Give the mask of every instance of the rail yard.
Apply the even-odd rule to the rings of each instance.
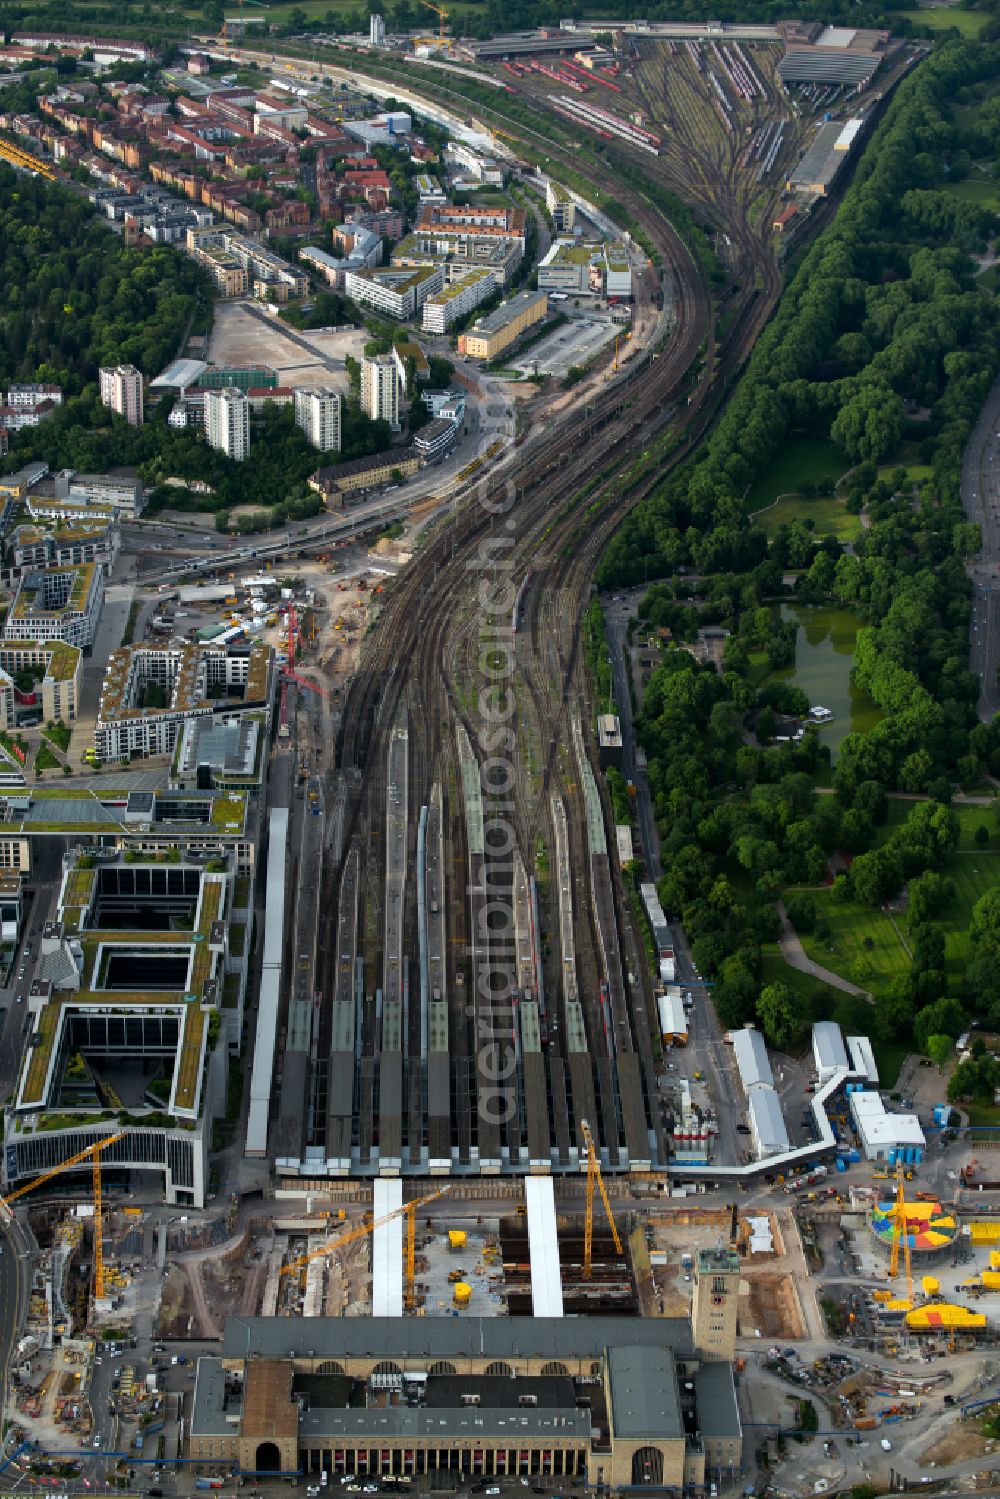
[[[727,111],[699,49],[639,44],[635,73],[622,81],[622,100],[664,126],[670,144],[642,166],[656,184],[689,199],[710,201],[730,282],[723,322],[708,298],[701,270],[661,209],[622,175],[616,191],[657,257],[636,280],[636,302],[653,331],[630,355],[620,379],[604,382],[518,451],[467,475],[447,521],[435,526],[385,594],[343,703],[335,763],[345,807],[342,863],[326,858],[321,909],[337,915],[317,933],[317,991],[334,996],[321,1012],[315,1067],[327,1108],[311,1114],[295,1150],[280,1151],[285,1175],[309,1177],[382,1171],[488,1173],[579,1169],[587,1119],[610,1171],[634,1171],[665,1164],[668,1154],[657,1101],[653,1035],[656,1009],[639,931],[610,848],[597,776],[578,626],[594,563],[623,514],[691,447],[772,308],[780,282],[771,228],[778,187],[763,183],[754,147],[764,133],[790,154],[799,140],[774,81],[775,48],[728,57]],[[539,119],[524,135],[544,134],[545,76],[528,71],[514,83]],[[502,733],[484,720],[483,693],[510,702]],[[602,143],[610,156],[630,160],[634,145],[627,137]],[[549,141],[556,163],[572,153]],[[494,914],[509,904],[509,924]]]

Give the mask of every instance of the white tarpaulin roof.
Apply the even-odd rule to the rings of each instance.
[[[403,1237],[404,1215],[400,1215],[389,1223],[375,1229],[373,1235],[372,1260],[373,1277],[372,1288],[372,1316],[377,1317],[399,1317],[403,1315]],[[403,1185],[400,1179],[376,1178],[374,1183],[373,1216],[375,1221],[401,1207],[403,1202]]]
[[[525,1177],[524,1182],[531,1270],[532,1305],[534,1317],[563,1317],[563,1306],[553,1183],[551,1177]]]

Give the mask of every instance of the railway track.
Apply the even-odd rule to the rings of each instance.
[[[587,838],[576,774],[567,750],[571,717],[590,718],[579,628],[595,564],[625,513],[653,491],[667,470],[685,458],[715,415],[731,377],[751,347],[778,294],[778,272],[740,193],[737,165],[707,157],[699,168],[727,222],[738,285],[724,331],[717,337],[713,307],[690,253],[652,199],[622,180],[616,191],[673,273],[676,325],[669,344],[633,359],[627,372],[566,418],[546,446],[525,444],[507,465],[461,495],[450,518],[387,592],[345,703],[337,759],[354,791],[344,833],[366,852],[365,897],[384,873],[378,828],[384,825],[385,765],[392,726],[403,711],[409,721],[411,810],[416,819],[436,779],[443,784],[448,848],[449,928],[455,978],[448,986],[453,1062],[452,1144],[461,1163],[475,1164],[480,1140],[473,1075],[476,1065],[475,1004],[465,998],[476,980],[465,964],[476,909],[462,896],[470,866],[467,832],[455,770],[454,723],[461,723],[475,746],[476,685],[482,681],[482,612],[474,603],[479,576],[469,564],[492,551],[504,564],[495,581],[529,579],[522,596],[523,624],[515,639],[513,687],[518,707],[511,817],[521,851],[530,868],[539,841],[552,848],[551,798],[565,805],[573,868],[587,868]],[[554,1023],[547,1050],[553,1115],[568,1107],[573,1122],[592,1104],[609,1164],[617,1164],[621,1147],[635,1147],[621,1105],[625,1081],[602,1050],[600,937],[583,882],[574,892],[573,913],[577,984],[589,1048],[589,1067],[567,1052],[566,1025],[558,989],[549,996]],[[649,1030],[631,1022],[627,987],[615,1018],[618,1066],[630,1063],[629,1086],[646,1096],[645,1118],[659,1128]],[[633,920],[610,860],[615,894],[613,953],[628,950],[619,935]],[[635,457],[668,429],[674,447],[661,466],[637,464]],[[706,369],[686,400],[677,393],[700,354]],[[502,1149],[517,1152],[521,1139],[519,1118],[502,1133]],[[385,957],[370,940],[363,950],[376,975]],[[581,1141],[556,1127],[560,1158]],[[665,186],[671,178],[654,160],[643,168]],[[336,904],[336,870],[329,870],[329,909]],[[410,1141],[410,1161],[417,1165],[419,1143]],[[417,1027],[410,1016],[410,1053]],[[499,1148],[488,1130],[490,1155]]]

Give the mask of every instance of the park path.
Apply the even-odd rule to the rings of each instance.
[[[789,966],[812,976],[843,992],[870,1000],[868,992],[810,958],[789,919],[783,902],[779,900],[776,905],[782,926],[779,943],[783,955]]]

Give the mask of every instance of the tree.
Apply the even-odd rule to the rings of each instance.
[[[757,1015],[765,1034],[772,1045],[780,1049],[787,1047],[799,1036],[805,1022],[804,1008],[801,999],[784,983],[779,981],[766,986],[761,990],[757,1004]]]
[[[954,1041],[952,1037],[942,1034],[934,1034],[927,1037],[926,1052],[929,1058],[939,1070],[943,1068],[954,1048]]]
[[[977,847],[984,848],[988,847],[990,842],[990,836],[989,829],[983,824],[979,824],[975,831],[974,837]]]
[[[926,1054],[928,1040],[931,1035],[944,1034],[956,1039],[966,1027],[967,1019],[964,1009],[958,1001],[948,996],[943,996],[919,1011],[914,1022],[914,1036],[918,1049]]]
[[[816,906],[813,897],[807,893],[801,892],[792,896],[786,903],[786,913],[790,922],[797,932],[808,934],[814,930],[816,922]]]

